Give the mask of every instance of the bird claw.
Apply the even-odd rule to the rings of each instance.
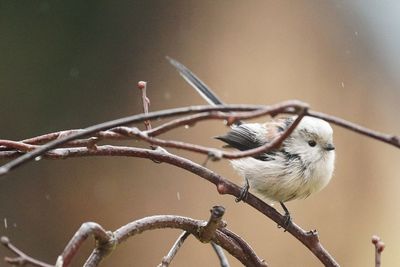
[[[235,202],[239,202],[247,198],[248,193],[249,189],[250,185],[249,187],[249,183],[246,177],[245,179],[245,184],[241,189],[239,197],[238,196],[235,200]]]
[[[288,210],[284,204],[285,203],[281,202],[280,203],[282,207],[285,212],[284,216],[283,217],[283,221],[282,225],[278,224],[278,228],[282,228],[282,226],[285,230],[283,231],[285,232],[287,231],[287,227],[292,223],[292,218]]]
[[[287,231],[287,227],[292,223],[292,218],[289,212],[285,213],[283,216],[283,221],[282,225],[278,224],[277,226],[278,228],[282,228],[286,229],[283,231],[285,232]]]

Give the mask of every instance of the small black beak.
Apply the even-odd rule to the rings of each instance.
[[[328,144],[323,148],[328,151],[335,150],[335,148],[333,144]]]

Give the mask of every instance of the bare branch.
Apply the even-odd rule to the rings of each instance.
[[[177,229],[181,229],[191,234],[200,239],[199,230],[204,227],[205,221],[191,219],[186,217],[169,215],[158,215],[144,218],[130,223],[120,228],[113,233],[117,246],[129,238],[133,236],[149,230],[170,228]],[[246,266],[266,266],[263,264],[253,264],[248,258],[241,247],[234,240],[218,230],[217,230],[215,235],[211,241],[217,243]],[[92,263],[92,255],[87,261],[85,266],[95,266],[97,265]]]
[[[19,142],[7,140],[0,140],[0,157],[20,157],[6,164],[0,168],[0,175],[4,174],[13,169],[39,156],[51,159],[74,157],[99,156],[118,156],[141,157],[168,163],[190,171],[208,180],[216,185],[219,193],[238,196],[240,188],[207,169],[188,160],[166,152],[160,149],[154,151],[128,147],[102,146],[94,147],[94,144],[103,139],[125,139],[129,137],[136,137],[153,144],[182,149],[205,154],[214,158],[225,158],[232,159],[251,156],[271,150],[279,146],[295,128],[303,116],[307,115],[323,119],[355,132],[387,143],[400,148],[400,140],[398,136],[380,133],[336,117],[321,113],[307,110],[307,104],[295,101],[289,101],[272,106],[236,105],[214,106],[201,106],[173,109],[136,115],[96,125],[83,130],[74,130],[58,132],[23,140]],[[191,125],[199,121],[209,119],[226,119],[229,125],[239,119],[260,117],[269,114],[274,116],[280,113],[299,114],[293,124],[275,140],[271,143],[255,149],[241,152],[228,152],[187,143],[160,139],[154,137],[183,125]],[[306,232],[293,223],[286,227],[288,231],[305,245],[327,266],[339,266],[320,243],[316,232]],[[143,121],[182,115],[194,114],[165,123],[153,129],[147,128],[146,132],[120,126]],[[250,194],[246,202],[279,224],[282,222],[282,216],[274,209]],[[92,253],[93,258],[102,258],[103,248],[99,247]],[[241,251],[247,248],[240,245],[240,241],[236,240],[237,244],[231,247],[231,251]],[[51,141],[45,145],[41,144]],[[69,146],[62,148],[56,147]]]
[[[226,256],[222,248],[218,245],[212,242],[211,243],[212,247],[216,253],[220,262],[220,266],[223,267],[230,267],[230,265]]]
[[[243,151],[236,151],[232,152],[219,150],[219,149],[205,147],[203,146],[177,141],[159,139],[154,137],[149,137],[146,133],[141,131],[136,128],[120,127],[114,129],[114,131],[127,136],[136,137],[152,144],[157,145],[164,147],[168,147],[187,150],[190,151],[204,154],[213,158],[214,159],[226,158],[227,159],[236,159],[251,156],[253,156],[270,151],[279,147],[282,143],[293,131],[304,116],[306,109],[302,109],[297,117],[293,123],[282,133],[275,139],[271,142],[256,148]]]
[[[14,246],[7,237],[3,236],[0,240],[1,244],[7,248],[9,250],[17,256],[13,258],[9,257],[5,257],[5,261],[10,264],[14,266],[24,266],[27,264],[29,264],[33,266],[42,267],[54,267],[54,265],[51,265],[35,259],[27,255]]]
[[[259,258],[258,257],[253,250],[250,245],[239,236],[233,232],[225,228],[224,228],[220,230],[228,236],[236,241],[245,252],[245,254],[249,256],[250,260],[255,264],[263,263],[266,267],[267,265],[264,260],[263,260]]]
[[[217,189],[220,194],[229,194],[239,198],[241,188],[225,178],[202,166],[187,159],[167,152],[161,149],[154,150],[130,147],[98,146],[96,150],[91,150],[87,148],[74,148],[68,149],[68,157],[97,156],[117,156],[138,157],[152,159],[171,164],[191,172],[203,178],[216,185]],[[314,253],[321,262],[328,266],[339,266],[333,258],[323,247],[319,240],[316,232],[306,232],[294,223],[290,223],[285,229],[295,237]],[[268,217],[278,224],[283,225],[284,221],[284,217],[272,207],[253,195],[249,193],[247,197],[244,201],[248,204]],[[46,155],[46,157],[62,157],[62,155],[55,155],[56,152],[61,150],[65,151],[65,149],[54,149],[51,155]]]
[[[95,252],[96,250],[96,255],[100,254],[102,259],[106,255],[111,252],[115,245],[113,237],[111,233],[105,231],[99,224],[92,222],[87,222],[83,224],[75,234],[65,248],[58,261],[62,261],[62,266],[68,266],[84,241],[91,235],[93,235],[96,241],[96,245]]]
[[[209,219],[206,225],[200,229],[199,233],[199,237],[202,242],[206,243],[210,242],[215,235],[216,230],[221,227],[221,221],[223,216],[225,212],[225,208],[221,206],[214,206],[210,211],[211,214]]]
[[[385,245],[381,240],[379,236],[373,235],[371,239],[372,244],[374,244],[375,248],[375,267],[380,267],[381,265],[381,255],[385,247]]]
[[[142,101],[143,111],[144,114],[148,114],[149,113],[149,109],[150,101],[146,94],[147,86],[147,82],[143,81],[139,81],[138,83],[138,87],[141,92]],[[151,130],[151,124],[150,120],[144,120],[144,124],[146,128],[146,130]]]
[[[147,120],[151,120],[176,116],[201,112],[222,111],[257,111],[255,115],[257,117],[267,114],[286,113],[292,112],[296,108],[303,108],[304,106],[300,101],[288,101],[274,106],[237,105],[211,106],[195,106],[152,112],[145,114],[140,114],[98,124],[87,128],[79,132],[52,141],[32,151],[27,153],[12,161],[0,167],[0,176],[5,174],[11,170],[45,153],[54,148],[61,146],[61,145],[73,140],[89,136],[91,134],[116,127]]]
[[[344,128],[360,134],[374,139],[380,141],[381,141],[394,146],[400,149],[400,137],[395,135],[386,134],[375,131],[354,123],[348,121],[341,118],[330,115],[315,111],[307,111],[307,115],[325,120],[332,123]]]
[[[175,256],[186,239],[186,238],[191,234],[185,231],[181,234],[173,245],[171,249],[165,257],[163,257],[161,264],[158,265],[158,267],[168,267],[172,260]]]

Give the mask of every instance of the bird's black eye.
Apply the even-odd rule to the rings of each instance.
[[[308,141],[309,146],[314,147],[316,146],[316,142],[313,140],[309,140],[311,141]]]

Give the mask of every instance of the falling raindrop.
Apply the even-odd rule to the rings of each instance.
[[[345,87],[343,80],[341,83],[341,87],[344,88],[344,85]]]
[[[37,156],[36,158],[35,156],[35,161],[39,161],[43,158],[41,156]]]
[[[171,94],[169,92],[165,92],[164,95],[164,99],[168,100],[171,99]]]
[[[8,228],[7,219],[8,218],[4,218],[4,228],[7,229]]]
[[[177,199],[180,200],[181,200],[180,192],[177,192]]]
[[[191,127],[189,125],[185,125],[184,127],[185,129],[189,129]]]

